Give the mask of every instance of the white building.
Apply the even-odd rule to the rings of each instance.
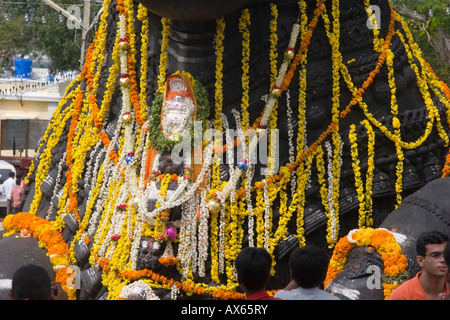
[[[37,146],[37,142],[44,132],[53,113],[65,92],[65,89],[71,79],[51,82],[47,81],[27,79],[0,79],[0,156],[14,156],[33,157]]]

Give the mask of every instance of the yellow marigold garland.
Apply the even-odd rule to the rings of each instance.
[[[216,54],[215,77],[214,104],[214,129],[220,131],[222,130],[222,115],[223,93],[223,68],[224,38],[224,33],[226,25],[223,18],[218,18],[216,21],[216,44],[215,48]],[[219,233],[219,213],[212,213],[210,219],[210,228],[211,232],[210,239],[210,254],[212,262],[211,269],[211,278],[218,284],[220,283],[219,274],[219,243],[218,239]],[[219,164],[220,155],[214,154],[215,160],[212,165],[211,174],[211,190],[217,190],[220,186],[220,162]],[[221,142],[216,139],[214,141],[215,147],[220,147]]]
[[[340,112],[339,107],[340,109],[340,64],[342,64],[342,56],[340,52],[340,21],[339,0],[333,0],[332,3],[333,31],[332,36],[329,40],[332,48],[332,63],[333,91],[332,104],[332,122],[339,122]],[[337,242],[339,227],[339,192],[341,153],[341,140],[339,132],[339,124],[334,130],[332,134],[332,140],[334,148],[332,162],[332,172],[333,178],[330,182],[331,186],[328,187],[332,190],[332,206],[330,203],[330,218],[328,223],[331,233],[329,237],[332,245]],[[325,9],[322,15],[325,15]]]
[[[249,128],[249,115],[248,111],[249,99],[249,72],[250,50],[250,35],[249,26],[251,22],[250,19],[250,13],[248,9],[243,9],[239,21],[239,30],[242,35],[242,73],[241,80],[243,93],[242,91],[241,111],[242,113],[241,127],[244,132]]]
[[[147,70],[148,60],[147,56],[148,52],[149,30],[148,15],[147,17],[148,12],[146,8],[140,3],[138,8],[138,12],[137,19],[142,23],[141,32],[141,45],[140,49],[141,53],[140,58],[140,71],[141,77],[139,82],[140,84],[140,93],[139,91],[141,110],[142,118],[144,119],[146,118],[147,104],[146,100],[147,88],[147,78],[148,68]]]
[[[216,53],[215,76],[214,105],[214,129],[218,131],[222,131],[222,115],[223,93],[223,65],[224,43],[224,34],[226,25],[223,17],[216,20],[216,26],[215,49]],[[220,166],[219,162],[220,158],[218,154],[214,154],[215,160],[212,165],[212,174],[211,189],[217,189],[220,185],[220,171],[219,173]],[[220,148],[222,142],[217,139],[214,139],[215,148]],[[216,248],[214,248],[212,254],[215,255]]]
[[[271,251],[280,239],[284,238],[283,232],[285,226],[293,212],[295,212],[295,208],[302,209],[305,201],[304,196],[304,188],[297,189],[293,199],[292,206],[286,207],[286,187],[291,173],[297,168],[298,186],[304,186],[309,175],[309,167],[317,153],[318,155],[316,159],[321,178],[323,188],[322,193],[325,200],[326,183],[324,179],[325,175],[323,158],[324,159],[323,150],[320,145],[330,133],[332,136],[332,141],[334,145],[333,160],[333,184],[332,182],[333,191],[339,191],[339,148],[338,133],[340,120],[348,114],[350,107],[358,103],[362,104],[362,95],[371,83],[373,79],[383,64],[385,59],[390,60],[388,49],[390,40],[392,33],[388,33],[386,40],[380,39],[380,47],[381,55],[376,69],[371,73],[369,78],[360,89],[352,88],[352,92],[355,96],[348,108],[341,111],[338,108],[337,100],[339,96],[338,88],[333,87],[337,91],[333,91],[333,123],[325,133],[309,148],[305,152],[304,147],[304,132],[298,134],[298,144],[297,161],[281,168],[278,175],[269,178],[263,182],[257,182],[252,191],[256,192],[258,201],[261,201],[255,209],[257,220],[258,242],[264,246],[269,245]],[[242,238],[243,232],[243,218],[247,214],[239,215],[237,211],[247,212],[245,206],[242,196],[244,193],[240,190],[236,190],[236,199],[234,206],[229,203],[224,204],[228,213],[227,235],[233,235],[232,237],[228,237],[227,244],[232,244],[229,248],[227,253],[229,260],[227,271],[229,274],[229,281],[227,287],[230,288],[233,277],[230,266],[234,256],[239,247],[239,242]],[[127,261],[126,257],[131,243],[125,239],[120,238],[113,252],[111,261],[105,260],[105,257],[95,257],[96,261],[92,262],[105,267],[104,270],[107,274],[104,279],[105,282],[112,293],[112,297],[117,296],[120,292],[119,288],[125,284],[115,279],[113,273],[108,273],[110,264],[113,268],[121,268],[126,267]],[[306,59],[306,55],[308,44],[318,18],[320,15],[326,20],[325,6],[322,4],[326,1],[319,0],[317,6],[313,20],[307,26],[306,15],[302,12],[302,47],[295,62],[301,64],[300,74],[305,76],[300,76],[300,93],[305,91],[301,89],[306,87],[306,71],[305,67]],[[217,55],[216,68],[216,90],[215,92],[216,120],[220,119],[221,108],[223,99],[222,94],[222,80],[223,38],[224,24],[223,19],[217,19],[217,43],[216,51]],[[339,52],[339,34],[329,37],[330,43],[333,49],[333,81],[335,85],[339,78],[339,70],[346,83],[350,82],[348,72],[342,62],[342,58]],[[279,227],[272,236],[267,239],[267,227],[271,228],[272,219],[270,215],[264,216],[268,203],[270,207],[276,198],[280,199],[280,212],[283,213]],[[166,49],[168,44],[168,21],[164,21],[162,53],[160,60],[160,72],[158,84],[164,83],[166,69],[167,57]],[[86,72],[86,79],[91,86],[95,83],[94,79],[100,74],[102,64],[98,63],[102,58],[98,56],[101,50],[97,48],[98,49],[89,51],[93,55],[90,72]],[[427,107],[430,113],[426,131],[423,137],[427,137],[429,132],[433,126],[434,121],[437,121],[438,130],[442,136],[442,128],[440,124],[439,116],[433,104],[429,104]],[[123,235],[130,235],[135,223],[135,212],[130,209],[121,230]],[[112,220],[114,209],[111,205],[105,207],[102,213],[103,231],[107,230]],[[339,31],[339,10],[338,3],[334,1],[332,7],[333,23],[326,22],[329,28],[333,27],[333,31]],[[128,24],[133,21],[131,10],[130,1],[124,1],[118,1],[118,10],[127,16]],[[386,134],[393,138],[391,139],[398,142],[397,147],[407,149],[405,146],[412,147],[424,141],[424,138],[412,143],[401,141],[400,137],[387,131]],[[98,113],[101,111],[96,109],[95,99],[88,100],[94,111],[94,118],[99,129],[102,127],[104,117]],[[299,242],[304,245],[303,228],[303,218],[301,213],[299,213],[297,222]],[[143,93],[142,86],[145,78],[146,70],[145,62],[141,64],[141,91],[140,102],[143,101]],[[111,203],[116,203],[119,188],[112,187],[108,202]],[[304,123],[304,107],[306,103],[299,104],[299,123]],[[180,286],[188,291],[192,292],[189,288],[193,284],[191,276]],[[96,235],[96,239],[95,246],[99,246],[108,240],[100,235]],[[217,216],[211,216],[211,226],[217,231]],[[83,115],[80,119],[80,128],[84,126],[88,121],[89,117]],[[285,89],[293,76],[289,73],[283,83],[283,89]],[[134,44],[134,29],[129,25],[130,42]],[[422,73],[420,74],[423,81],[428,81],[431,77],[430,73]],[[93,85],[88,91],[89,98],[93,97],[92,93],[96,91]],[[138,18],[143,24],[145,19],[142,12],[138,14]],[[101,139],[107,147],[110,142],[105,139],[104,135],[100,135]],[[195,285],[199,292],[205,292],[203,285]],[[333,192],[333,201],[335,204],[339,192]],[[271,35],[276,36],[276,32],[271,23]],[[83,159],[82,152],[75,157],[81,161]],[[154,286],[166,285],[152,280]],[[300,94],[299,101],[306,101],[305,96]],[[116,181],[110,185],[119,186],[122,182]],[[302,0],[299,6],[306,8],[306,3]],[[144,105],[141,102],[139,109],[143,114]],[[371,188],[367,177],[366,185],[366,189]],[[264,200],[264,192],[265,187],[267,191],[266,195],[268,201]],[[220,188],[216,187],[211,190],[211,195]],[[105,107],[100,109],[105,113],[110,109]],[[129,59],[128,62],[131,68],[134,62]],[[368,121],[366,127],[369,133],[370,125]],[[90,141],[96,136],[91,136],[85,141]],[[144,55],[145,48],[141,48],[141,55]],[[103,41],[100,35],[97,43]],[[434,84],[433,91],[439,86]],[[133,60],[136,53],[134,52],[131,57]],[[243,77],[243,89],[245,86],[245,80]],[[92,251],[98,253],[98,247]],[[46,141],[53,141],[47,137]],[[276,20],[275,14],[272,23]],[[443,85],[438,88],[442,91]],[[210,238],[213,240],[213,231]],[[114,159],[118,161],[117,154]],[[277,8],[273,4],[272,9]],[[120,145],[123,146],[123,138]],[[138,146],[138,138],[135,145]],[[368,159],[374,159],[370,155]],[[372,205],[366,204],[366,208]],[[334,212],[338,215],[338,209]],[[214,253],[211,249],[211,257]],[[130,280],[124,280],[126,284]],[[369,138],[373,135],[368,133]],[[366,200],[371,197],[367,195]],[[295,70],[296,66],[290,69]],[[276,120],[273,126],[276,127]],[[80,232],[79,238],[83,235]],[[276,117],[271,117],[271,119],[276,119]],[[64,190],[68,190],[66,185]],[[154,230],[150,231],[153,235]],[[101,183],[99,179],[97,183]],[[245,98],[243,95],[243,102]]]
[[[166,18],[162,18],[161,21],[163,26],[162,35],[162,39],[161,52],[159,68],[158,83],[158,87],[160,92],[164,92],[165,83],[166,79],[167,65],[168,54],[167,49],[169,45],[170,22],[170,19]]]
[[[55,126],[52,131],[46,142],[46,147],[41,154],[39,159],[39,163],[35,179],[35,191],[34,195],[33,200],[30,206],[30,213],[35,215],[37,213],[43,194],[43,193],[40,187],[44,181],[49,171],[49,167],[52,159],[52,151],[55,146],[59,143],[61,136],[64,130],[66,124],[68,120],[72,115],[73,108],[75,107],[75,103],[76,93],[79,88],[79,84],[78,87],[72,92],[68,94],[68,98],[72,99],[72,103],[66,107],[63,113],[59,113],[53,120],[55,122]]]
[[[269,36],[270,44],[269,54],[270,74],[270,88],[274,87],[277,77],[277,57],[278,59],[277,48],[278,38],[277,33],[278,11],[277,7],[274,3],[270,6],[272,18],[270,22],[270,38]],[[269,126],[268,157],[269,157],[267,166],[269,171],[270,175],[275,173],[276,161],[277,153],[276,134],[278,134],[277,129],[278,101],[276,101],[273,107],[270,119]]]
[[[60,122],[61,118],[61,112],[65,113],[68,111],[68,107],[63,110],[63,106],[65,106],[68,100],[72,99],[76,92],[72,91],[68,92],[75,87],[80,80],[78,77],[76,79],[72,80],[70,84],[66,87],[64,96],[62,98],[59,102],[57,107],[55,111],[53,112],[52,117],[41,139],[37,150],[41,150],[42,146],[46,143],[49,137],[50,133]],[[31,175],[35,173],[36,169],[37,169],[33,161],[32,161],[26,177],[24,179],[25,183],[29,185]]]
[[[372,190],[373,182],[374,160],[374,141],[375,139],[373,130],[367,120],[362,121],[366,127],[368,136],[368,155],[367,159],[368,167],[366,177],[366,187],[364,191],[364,184],[361,175],[360,161],[358,157],[358,147],[356,131],[356,126],[352,124],[349,130],[349,138],[351,145],[350,145],[352,160],[352,164],[355,180],[355,186],[359,203],[359,211],[358,228],[370,227],[372,225],[373,221],[371,217],[372,205]]]
[[[374,51],[377,52],[381,52],[381,51],[383,39],[379,39],[379,35],[380,33],[379,29],[382,27],[378,25],[378,22],[375,16],[370,4],[370,0],[364,0],[364,2],[365,8],[371,23],[372,23],[373,37],[373,43]]]
[[[293,197],[292,204],[298,201],[297,210],[297,219],[296,224],[297,228],[297,232],[295,236],[298,239],[300,247],[306,245],[306,242],[304,230],[304,222],[305,186],[306,186],[313,158],[312,156],[306,158],[306,164],[301,162],[296,171],[294,171],[288,167],[289,172],[295,172],[297,176],[297,187]],[[298,115],[298,124],[299,122],[296,144],[297,161],[302,154],[306,145],[306,101],[307,75],[306,67],[308,52],[306,47],[300,61],[299,80]],[[307,7],[305,0],[299,1],[300,19],[300,35],[302,39],[306,36],[307,32],[308,18],[306,13]],[[295,205],[290,205],[289,211],[295,212]]]
[[[328,199],[328,190],[326,182],[326,172],[324,158],[324,152],[323,148],[320,144],[317,149],[316,163],[316,167],[318,172],[318,182],[320,186],[320,192],[321,200],[324,210],[325,214],[328,218],[327,223],[327,233],[326,237],[329,247],[332,248],[334,243],[332,236],[332,232],[331,228],[333,227],[331,224],[332,218],[330,214],[330,207]]]

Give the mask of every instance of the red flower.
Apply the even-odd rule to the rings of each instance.
[[[115,207],[118,209],[121,210],[125,210],[129,207],[125,204],[121,204]]]

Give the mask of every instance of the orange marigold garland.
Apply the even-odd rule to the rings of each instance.
[[[386,61],[386,57],[387,51],[390,47],[393,34],[394,34],[395,12],[391,5],[391,19],[388,32],[384,41],[384,45],[375,68],[375,69],[370,72],[368,77],[363,83],[361,88],[357,90],[349,104],[340,112],[338,120],[331,122],[327,129],[321,134],[317,140],[306,149],[303,153],[298,156],[297,160],[289,165],[289,170],[290,172],[294,170],[308,157],[314,154],[317,148],[336,128],[339,124],[341,120],[345,118],[350,112],[352,107],[358,104],[366,90],[368,89],[373,82],[375,78],[380,72]],[[286,74],[281,91],[286,90],[290,83],[294,72],[298,65],[295,60],[300,59],[309,42],[317,23],[318,18],[324,9],[323,4],[317,6],[313,20],[308,24],[308,31],[296,56],[289,70]],[[214,153],[224,152],[228,146],[225,145],[220,148],[215,148]],[[254,130],[259,124],[260,118],[258,118],[252,126]],[[240,143],[239,139],[234,139],[234,145],[236,146]],[[321,0],[324,2],[327,0]]]
[[[191,281],[186,281],[182,282],[171,279],[168,278],[148,269],[138,270],[139,271],[131,270],[125,270],[119,273],[118,276],[133,281],[140,279],[146,278],[150,279],[154,282],[159,284],[163,287],[169,289],[175,285],[179,289],[183,291],[188,295],[196,294],[197,295],[209,295],[215,298],[223,300],[236,300],[245,299],[245,294],[228,290],[221,287],[209,287],[200,283],[195,283]]]
[[[386,230],[378,229],[364,229],[352,234],[350,238],[342,238],[336,247],[334,258],[330,264],[329,281],[342,270],[348,254],[352,248],[363,245],[372,246],[379,252],[384,262],[386,278],[384,282],[385,296],[397,286],[398,278],[404,271],[406,267],[406,260],[402,254],[397,243],[392,241],[393,235]],[[304,161],[313,155],[327,137],[338,128],[340,120],[344,118],[361,100],[364,93],[372,83],[386,61],[386,53],[389,49],[394,29],[394,19],[391,19],[391,24],[376,66],[359,90],[355,90],[351,101],[332,122],[326,131],[322,133],[316,142],[299,154],[296,161],[287,165],[280,170],[280,174],[269,177],[263,182],[256,182],[252,191],[257,189],[261,190],[273,184],[286,185],[282,181]],[[214,297],[223,299],[232,298],[243,298],[242,294],[234,292],[235,288],[209,287],[203,284],[196,284],[190,278],[183,282],[178,282],[164,277],[151,271],[118,271],[114,262],[110,265],[110,261],[106,257],[97,258],[98,266],[102,268],[105,273],[110,272],[112,277],[121,277],[125,282],[145,277],[154,281],[155,287],[159,286],[168,289],[173,285],[189,294],[210,295]],[[105,132],[99,132],[103,127],[104,114],[109,108],[104,108],[103,112],[98,108],[93,74],[96,64],[96,55],[91,45],[86,56],[86,63],[81,76],[87,83],[85,94],[89,104],[98,137],[107,149],[111,142]],[[312,21],[308,25],[302,38],[302,42],[288,73],[284,79],[283,84],[279,89],[284,92],[289,87],[293,74],[306,51],[320,16],[324,14],[326,0],[317,0],[317,4]],[[141,128],[145,122],[145,113],[140,100],[135,56],[135,52],[129,52],[127,63],[128,70],[126,75],[130,81],[131,98],[135,119]],[[128,27],[126,40],[133,44],[134,29],[132,23],[134,18],[132,14],[131,0],[117,0],[117,8],[124,16],[128,17]],[[67,187],[69,199],[69,211],[76,211],[76,189],[71,187],[76,185],[76,171],[68,170],[67,175]],[[75,108],[68,139],[68,151],[67,158],[69,169],[72,162],[72,149],[75,145],[73,134],[78,120],[77,108]],[[47,237],[55,235],[55,243],[59,242],[57,227],[53,224],[54,233],[48,233],[39,240],[45,243],[49,243],[48,247],[53,247],[52,240]],[[164,257],[159,261],[165,266],[178,264],[175,257]],[[28,230],[27,218],[23,221],[17,216],[17,226],[21,226],[18,230]],[[111,150],[108,156],[117,164],[119,157],[115,150]],[[245,197],[245,189],[236,190],[236,198]],[[251,127],[256,130],[261,121],[260,116]],[[64,256],[65,247],[59,246],[58,255]],[[450,94],[448,88],[443,84],[443,90],[448,99]],[[124,174],[125,169],[119,165],[118,169]],[[118,53],[118,46],[114,45],[114,53]],[[226,146],[220,146],[221,151],[226,150]],[[450,171],[450,165],[446,165],[446,170]],[[171,180],[176,180],[179,176],[173,176]],[[240,140],[234,140],[235,146]],[[81,90],[78,95],[84,96]],[[446,164],[450,163],[449,155]],[[103,64],[98,63],[98,69]],[[86,236],[84,241],[90,241]],[[161,69],[165,64],[161,62]],[[160,72],[165,75],[165,70]],[[44,222],[41,228],[45,228]]]
[[[46,249],[51,262],[56,274],[55,280],[61,283],[63,289],[67,292],[69,299],[75,300],[76,289],[68,287],[68,281],[71,274],[68,268],[71,264],[69,257],[70,257],[70,252],[68,244],[63,240],[62,235],[59,230],[55,227],[53,223],[45,219],[38,217],[27,212],[20,212],[13,215],[7,215],[3,221],[2,225],[6,232],[7,232],[5,236],[27,229],[35,239],[39,240],[39,246]]]
[[[384,274],[383,281],[384,295],[385,299],[402,283],[408,279],[409,275],[406,269],[407,265],[407,258],[402,254],[402,250],[395,238],[392,232],[382,228],[375,229],[371,228],[365,228],[363,229],[357,229],[350,231],[348,235],[339,240],[334,250],[332,257],[330,261],[326,279],[324,283],[325,287],[342,271],[346,263],[349,252],[356,247],[361,247],[366,246],[374,248],[380,255],[384,263]]]
[[[68,168],[72,168],[73,160],[74,145],[75,132],[77,128],[80,115],[83,103],[84,91],[80,89],[77,94],[74,111],[72,113],[72,117],[68,135],[67,136],[68,140],[67,141],[66,164]],[[78,203],[76,197],[76,193],[72,188],[72,173],[69,169],[66,173],[67,182],[69,197],[69,211],[70,211],[76,214],[78,211]],[[75,216],[78,217],[78,215]]]

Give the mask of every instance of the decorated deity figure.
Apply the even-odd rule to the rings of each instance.
[[[376,228],[413,192],[430,181],[450,173],[449,139],[450,91],[447,85],[438,79],[420,52],[406,24],[388,0],[278,0],[274,1],[222,0],[213,3],[201,0],[105,0],[96,38],[87,53],[84,71],[68,87],[42,140],[28,176],[22,215],[5,219],[4,229],[11,234],[21,228],[36,228],[51,233],[53,237],[30,231],[51,249],[58,277],[67,278],[67,266],[78,265],[83,279],[80,292],[68,288],[69,296],[90,299],[141,297],[177,298],[181,296],[197,298],[242,299],[233,268],[234,259],[245,246],[265,247],[273,258],[272,279],[267,290],[284,288],[290,280],[287,259],[293,247],[312,244],[332,250],[349,230]],[[263,148],[269,163],[277,163],[275,172],[259,173],[248,155],[258,154]],[[363,267],[350,275],[359,280],[377,256],[365,251],[351,256]],[[214,139],[198,139],[208,128],[222,133],[222,143],[216,146]],[[381,11],[374,28],[367,28],[367,21],[373,21],[370,6],[378,6]],[[244,134],[251,132],[271,135],[266,145]],[[393,244],[392,236],[377,233],[378,238]],[[226,166],[213,162],[220,156],[227,157]],[[242,149],[243,157],[231,155],[238,147]],[[239,136],[230,136],[232,128]],[[194,130],[201,123],[202,130]]]
[[[193,188],[192,183],[198,176],[202,168],[202,164],[195,163],[191,160],[194,155],[190,152],[191,136],[194,123],[197,119],[197,101],[193,85],[193,79],[187,72],[172,74],[167,79],[162,99],[155,99],[152,109],[155,125],[151,129],[154,138],[150,140],[151,146],[148,153],[145,166],[146,170],[145,179],[149,181],[150,191],[148,195],[147,208],[148,212],[152,212],[164,205],[165,209],[155,215],[154,226],[158,231],[153,238],[143,240],[140,253],[144,252],[143,256],[139,259],[140,263],[139,268],[150,266],[157,268],[156,258],[166,266],[176,263],[172,246],[172,241],[176,239],[182,215],[181,200],[183,194]],[[183,149],[175,155],[173,153],[178,143],[186,143],[189,149]],[[197,91],[202,91],[202,87],[197,81]],[[208,106],[201,105],[200,109],[205,110]],[[205,113],[200,112],[200,121]],[[156,126],[159,118],[160,125]]]
[[[171,140],[179,140],[183,130],[189,130],[195,118],[196,104],[191,92],[193,90],[188,90],[185,82],[181,76],[172,76],[167,79],[168,86],[164,103],[164,107],[162,108],[161,123],[161,128],[164,135]]]
[[[209,107],[208,100],[204,98],[205,91],[202,85],[196,80],[196,90],[193,84],[194,79],[188,73],[184,72],[168,77],[163,93],[158,92],[152,107],[152,122],[150,128],[150,142],[151,146],[148,153],[145,166],[147,179],[153,174],[158,171],[166,173],[179,174],[183,173],[176,169],[183,164],[187,167],[193,165],[198,174],[198,161],[192,161],[195,154],[185,149],[181,148],[180,152],[176,154],[177,159],[172,159],[173,152],[178,143],[184,143],[191,147],[194,125],[194,121],[199,121],[201,132],[203,132],[203,122],[209,114]],[[196,96],[196,92],[202,96],[200,106],[200,111],[198,114],[198,106]],[[189,170],[188,175],[192,178],[196,176]],[[159,160],[161,155],[164,155],[164,161]]]

